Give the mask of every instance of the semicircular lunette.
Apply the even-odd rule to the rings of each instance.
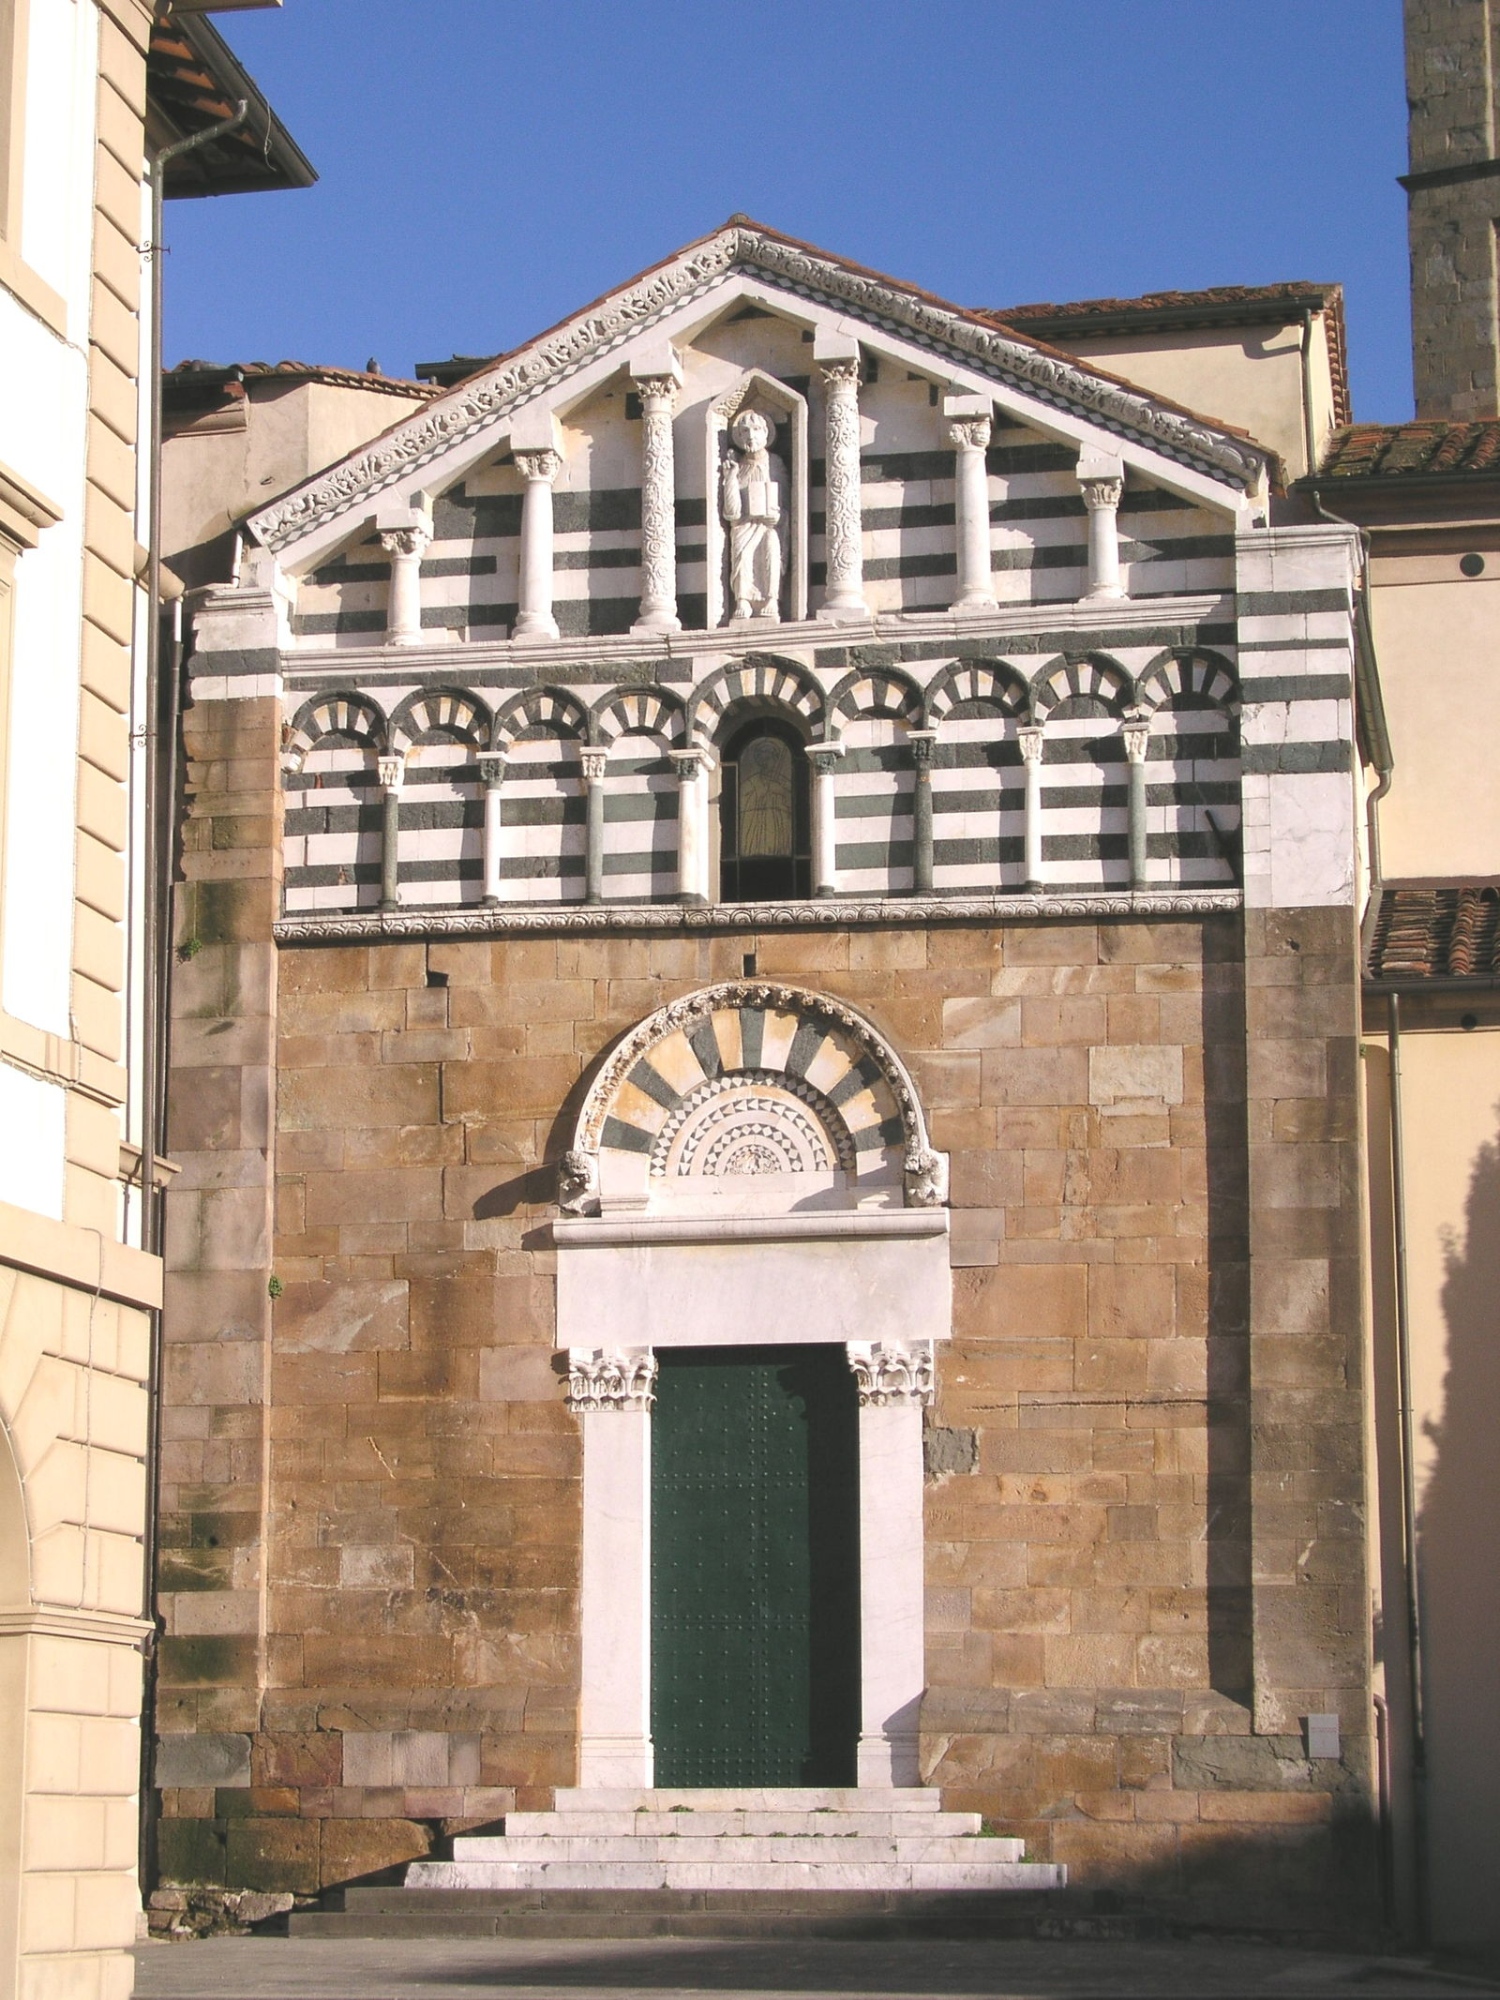
[[[902,1207],[909,1198],[914,1164],[931,1160],[920,1108],[904,1067],[869,1025],[843,1004],[802,990],[753,982],[737,982],[688,996],[642,1022],[610,1056],[585,1101],[569,1160],[603,1207],[745,1214],[824,1208]]]

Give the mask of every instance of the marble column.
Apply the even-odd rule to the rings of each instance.
[[[847,1352],[858,1390],[860,1526],[861,1725],[857,1755],[857,1783],[862,1789],[918,1785],[918,1735],[920,1704],[925,1685],[923,1475],[923,1410],[934,1401],[933,1343],[915,1339],[909,1342],[850,1343]]]
[[[650,1350],[568,1350],[567,1404],[579,1418],[583,1442],[581,1579],[581,1669],[578,1785],[641,1788],[653,1783],[653,1750],[650,1732],[650,1428],[657,1362]]]
[[[1150,731],[1149,719],[1126,718],[1121,731],[1127,760],[1129,884],[1133,891],[1147,886],[1147,759]]]
[[[500,865],[502,829],[502,790],[507,764],[507,753],[502,752],[480,752],[479,760],[484,787],[483,868],[483,901],[489,905],[499,904],[502,894]]]
[[[631,630],[639,634],[670,633],[681,630],[676,597],[676,540],[673,414],[683,375],[675,360],[669,369],[632,375],[642,412],[641,560],[642,588],[638,617]]]
[[[704,905],[710,901],[709,779],[714,753],[703,745],[669,753],[679,779],[678,857],[679,899],[684,904]]]
[[[1041,724],[1021,724],[1016,731],[1025,767],[1024,820],[1024,885],[1027,890],[1039,890],[1042,886],[1042,777],[1044,732]]]
[[[514,459],[524,481],[520,549],[519,606],[512,637],[556,639],[559,635],[553,609],[554,565],[553,485],[563,465],[561,454],[553,449],[516,450]]]
[[[385,911],[399,907],[399,810],[405,770],[405,754],[383,754],[378,757],[378,776],[382,794],[381,888],[380,907]]]
[[[381,546],[390,558],[391,566],[386,643],[392,647],[422,644],[420,569],[422,558],[432,541],[431,527],[415,524],[379,533]]]
[[[930,730],[909,730],[908,737],[914,763],[913,821],[914,858],[913,863],[913,889],[916,894],[930,894],[933,886],[934,846],[932,783],[932,760],[937,732]]]
[[[958,591],[953,608],[958,611],[990,611],[997,607],[992,580],[989,495],[986,453],[991,437],[991,418],[984,398],[953,395],[945,399],[945,414],[949,417],[948,436],[956,451],[955,488]]]
[[[860,364],[857,355],[849,358],[832,358],[819,363],[825,395],[825,533],[826,581],[823,604],[817,616],[831,622],[862,620],[871,616],[863,595],[861,488],[861,440],[858,389]]]
[[[806,752],[812,773],[812,856],[813,894],[817,897],[832,897],[839,891],[836,838],[836,771],[844,753],[842,744],[814,744]]]
[[[586,789],[586,901],[594,905],[604,901],[605,791],[608,751],[606,747],[586,746],[581,753],[583,776]]]
[[[1104,454],[1084,452],[1079,459],[1078,477],[1088,515],[1088,598],[1096,600],[1120,599],[1126,595],[1121,579],[1117,514],[1124,490],[1124,463]]]

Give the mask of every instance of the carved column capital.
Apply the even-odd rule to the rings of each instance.
[[[933,1342],[924,1339],[908,1342],[847,1343],[847,1354],[856,1382],[860,1407],[931,1407],[935,1392]]]
[[[1128,762],[1133,765],[1143,764],[1147,757],[1151,725],[1149,717],[1127,717],[1122,724],[1121,733]]]
[[[575,1413],[649,1411],[653,1404],[658,1365],[655,1353],[648,1349],[595,1350],[570,1347],[568,1354],[567,1404]]]
[[[429,526],[413,525],[392,530],[382,531],[379,537],[382,549],[393,558],[420,559],[433,542],[433,532]]]
[[[486,790],[498,789],[503,783],[506,773],[508,758],[508,753],[504,751],[478,753],[478,759],[482,780]]]
[[[593,785],[602,781],[606,775],[609,753],[608,748],[601,746],[584,746],[580,753],[583,777],[587,784]]]
[[[671,414],[675,409],[681,384],[679,376],[667,372],[632,376],[633,387],[640,398],[644,414]]]
[[[514,456],[515,463],[523,478],[529,483],[542,483],[551,486],[561,470],[563,462],[560,452],[549,449],[515,451]]]
[[[823,360],[818,363],[823,383],[827,388],[858,385],[860,364],[856,356]]]
[[[1024,763],[1029,766],[1040,764],[1043,752],[1044,730],[1040,723],[1020,724],[1016,733]]]
[[[992,431],[991,418],[981,417],[953,421],[948,426],[948,437],[951,444],[959,450],[985,450],[990,442]]]
[[[834,775],[845,752],[843,745],[819,743],[808,746],[806,754],[809,765],[814,774],[821,777]]]
[[[936,729],[914,729],[907,732],[907,739],[914,762],[919,769],[930,769],[937,737]]]
[[[387,753],[378,756],[377,761],[379,785],[385,793],[399,793],[404,783],[406,760],[404,753]]]
[[[1092,512],[1103,510],[1117,510],[1123,497],[1124,483],[1122,477],[1080,477],[1080,486],[1086,507]]]
[[[688,782],[709,774],[714,768],[717,760],[711,747],[703,744],[669,752],[669,757],[680,780]]]

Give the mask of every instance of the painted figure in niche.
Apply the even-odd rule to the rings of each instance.
[[[795,834],[792,755],[787,744],[774,735],[756,736],[742,751],[739,760],[739,851],[745,857],[788,857],[793,854]]]
[[[741,412],[730,426],[731,453],[724,461],[721,476],[721,515],[728,531],[730,592],[735,620],[762,619],[778,622],[782,571],[782,503],[784,467],[770,451],[771,427],[766,417],[754,410]]]

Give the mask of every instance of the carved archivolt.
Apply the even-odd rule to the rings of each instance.
[[[772,275],[796,293],[892,329],[1047,402],[1102,422],[1112,431],[1251,491],[1261,483],[1267,454],[1078,365],[918,292],[754,229],[731,226],[488,371],[461,385],[338,466],[250,518],[250,529],[265,546],[277,551],[405,477],[539,398],[587,365],[639,336],[669,313],[716,286],[736,267]]]
[[[919,1100],[906,1067],[870,1023],[844,1003],[798,988],[760,981],[735,981],[701,990],[661,1008],[627,1035],[606,1060],[587,1096],[560,1180],[560,1203],[575,1213],[597,1205],[600,1154],[638,1155],[651,1181],[669,1184],[696,1176],[842,1173],[851,1181],[899,1183],[907,1205],[934,1206],[946,1199],[945,1163],[929,1144]]]

